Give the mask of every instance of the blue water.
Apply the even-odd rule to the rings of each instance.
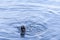
[[[58,0],[0,0],[0,40],[60,40],[60,13],[59,15],[60,11],[60,1]],[[23,24],[26,28],[26,33],[24,38],[23,39],[20,35],[20,28]]]

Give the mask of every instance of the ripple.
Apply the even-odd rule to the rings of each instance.
[[[57,1],[58,2],[50,1],[50,0],[45,0],[45,1],[44,0],[41,1],[41,0],[37,0],[37,1],[36,0],[30,0],[29,2],[28,0],[15,0],[15,1],[14,0],[13,1],[11,0],[11,1],[9,0],[9,1],[3,1],[3,0],[1,1],[1,4],[0,4],[0,40],[49,40],[53,38],[56,37],[57,34],[59,33],[59,30],[56,30],[57,27],[58,27],[59,25],[58,26],[57,25],[60,19],[59,18],[60,18],[60,16],[57,17],[54,16],[59,15],[59,12],[58,9],[60,9],[60,5],[59,5],[59,2]],[[25,38],[22,38],[20,37],[20,33],[21,31],[20,31],[20,27],[23,25],[26,27],[26,34],[25,34]],[[52,29],[55,29],[56,31],[49,31],[49,28],[50,28],[50,30]],[[51,23],[53,25],[54,24],[55,26],[54,27],[53,26],[51,26]],[[58,18],[59,20],[57,20],[55,21],[55,19],[57,19]],[[59,6],[56,6],[56,5],[59,5]],[[51,20],[52,18],[53,20]],[[50,19],[51,21],[49,21]],[[55,26],[57,26],[56,28]],[[58,31],[58,33],[56,31]],[[55,32],[54,34],[53,32]],[[59,36],[57,38],[59,38]],[[46,21],[47,21],[47,24]],[[54,19],[54,18],[56,18]],[[54,21],[52,22],[52,21]],[[55,34],[55,33],[57,33]],[[45,19],[46,19],[46,20]],[[58,22],[57,22],[58,21]],[[57,23],[57,24],[56,23]],[[56,24],[56,25],[55,24]],[[59,29],[59,28],[58,28]]]
[[[11,39],[1,38],[0,39],[1,40],[9,40]]]
[[[47,29],[46,26],[40,23],[32,22],[33,21],[28,22],[30,21],[27,21],[23,22],[24,24],[21,25],[24,25],[25,24],[26,28],[26,37],[36,37],[34,36],[38,33],[41,33],[45,31]],[[18,27],[18,30],[21,30],[19,28],[21,27]],[[18,31],[18,33],[19,33],[19,32]]]

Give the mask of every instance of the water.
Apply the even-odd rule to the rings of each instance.
[[[59,39],[60,35],[60,26],[59,28],[60,24],[60,13],[59,15],[60,11],[60,1],[58,0],[41,0],[43,1],[39,0],[35,1],[37,0],[29,0],[31,1],[27,0],[0,0],[0,40],[59,40],[60,38]],[[23,24],[26,28],[26,33],[24,38],[21,38],[20,33],[21,33],[20,30],[20,26],[22,26]]]

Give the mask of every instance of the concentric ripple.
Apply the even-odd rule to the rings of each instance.
[[[48,0],[0,0],[0,40],[59,40],[60,38],[59,39],[60,35],[60,26],[59,28],[60,24],[60,22],[59,24],[60,20],[60,1],[56,0],[56,2],[51,0],[52,1]],[[24,38],[21,38],[20,36],[20,32],[21,34],[20,28],[23,24],[26,28],[26,33]]]
[[[47,29],[46,25],[45,25],[38,23],[31,21],[26,21],[22,23],[25,23],[23,24],[22,25],[26,24],[25,25],[26,29],[26,37],[35,37],[37,33],[41,34],[43,32],[46,30],[47,30]]]

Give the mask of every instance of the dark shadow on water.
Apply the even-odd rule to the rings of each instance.
[[[24,38],[25,36],[25,32],[23,35],[22,33],[20,34],[21,38]]]

